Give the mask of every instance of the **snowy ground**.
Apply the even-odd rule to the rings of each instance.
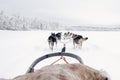
[[[48,53],[52,53],[52,51],[49,49],[47,41],[47,37],[49,36],[52,31],[0,31],[0,78],[7,78],[7,79],[16,77],[17,76],[23,74],[27,71],[28,68],[35,59],[43,55]],[[90,38],[85,42],[83,44],[83,48],[81,49],[74,49],[72,44],[71,42],[67,43],[67,50],[66,52],[74,53],[75,54],[81,56],[85,64],[99,70],[102,69],[106,70],[109,74],[111,78],[111,80],[120,80],[119,74],[120,68],[120,62],[119,64],[120,58],[120,32],[107,32],[89,31],[74,31],[74,33],[80,34],[84,36]],[[52,58],[45,60],[37,65],[36,68],[37,69],[43,66],[48,65],[57,59],[59,58],[57,57],[53,58]],[[63,45],[62,43],[59,43],[57,47],[58,48],[55,48],[53,52],[57,52],[61,51],[61,49]],[[69,62],[74,63],[78,62],[76,61],[71,58],[67,58]]]

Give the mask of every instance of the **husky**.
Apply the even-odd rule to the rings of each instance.
[[[73,34],[72,39],[73,37],[73,43],[74,49],[76,47],[80,47],[81,48],[82,47],[82,43],[88,39],[88,37],[83,38],[83,36],[81,35]]]
[[[51,34],[48,38],[48,43],[51,50],[53,50],[53,49],[55,42],[57,46],[57,41],[56,34],[55,33],[51,33]]]
[[[57,34],[56,32],[56,36],[57,40],[61,40],[62,32],[58,32]]]

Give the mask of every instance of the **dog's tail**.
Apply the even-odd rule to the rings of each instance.
[[[83,41],[87,40],[88,38],[89,37],[85,37],[84,39],[83,37]]]

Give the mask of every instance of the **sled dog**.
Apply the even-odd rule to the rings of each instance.
[[[81,35],[73,34],[72,39],[73,37],[73,43],[74,49],[76,47],[80,47],[81,48],[84,41],[85,41],[89,38],[87,37],[83,38],[83,36]]]
[[[71,39],[73,34],[74,33],[69,32],[65,32],[67,33],[64,33],[64,39]]]
[[[61,40],[62,32],[58,32],[57,34],[56,32],[56,36],[57,40]]]
[[[57,46],[57,41],[56,34],[54,33],[50,33],[52,34],[48,37],[48,41],[49,47],[52,51],[53,49],[53,48],[55,44],[55,42]]]

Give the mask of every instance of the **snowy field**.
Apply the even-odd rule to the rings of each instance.
[[[4,78],[9,79],[13,78],[26,72],[28,68],[35,59],[39,57],[48,53],[52,53],[48,46],[47,39],[50,34],[53,31],[0,31],[0,78]],[[88,37],[88,39],[87,41],[83,43],[83,45],[82,49],[74,49],[72,43],[72,41],[69,41],[66,46],[67,50],[65,51],[68,52],[73,53],[79,56],[83,59],[84,64],[99,70],[102,69],[106,71],[107,71],[111,78],[111,80],[120,80],[119,74],[120,68],[120,32],[115,32],[111,31],[107,32],[97,31],[75,31],[72,33],[80,34],[84,36],[84,37]],[[37,69],[50,64],[59,58],[57,57],[53,58],[52,58],[45,60],[37,65],[35,68]],[[60,41],[57,46],[54,50],[53,52],[60,52],[63,45]],[[70,63],[78,63],[78,62],[72,59],[67,57],[67,59],[69,62]],[[61,61],[60,63],[65,63]]]

